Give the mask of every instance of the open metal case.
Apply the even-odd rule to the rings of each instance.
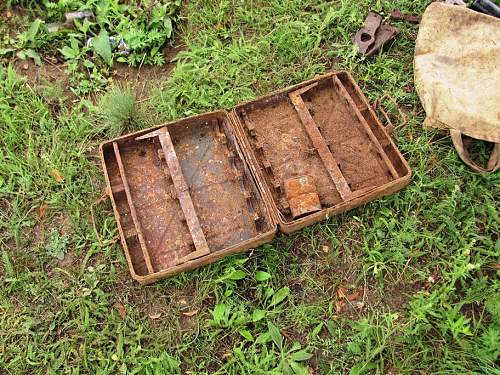
[[[222,111],[207,113],[183,119],[107,141],[100,147],[104,172],[122,242],[132,277],[142,284],[148,284],[169,276],[214,262],[225,256],[257,247],[273,239],[278,228],[285,233],[289,233],[402,188],[410,181],[411,170],[348,72],[339,71],[327,74],[239,105],[229,112]]]

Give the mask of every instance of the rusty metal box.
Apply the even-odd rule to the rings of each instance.
[[[211,263],[227,255],[257,247],[273,239],[278,225],[282,232],[288,233],[400,189],[408,183],[411,175],[410,168],[388,135],[356,84],[347,72],[333,72],[239,105],[229,112],[219,111],[186,118],[108,141],[101,145],[103,168],[125,254],[133,279],[145,284]]]

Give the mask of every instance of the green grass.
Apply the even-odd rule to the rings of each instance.
[[[57,88],[34,87],[4,62],[0,70],[0,372],[10,374],[94,373],[195,374],[258,374],[305,373],[324,374],[405,373],[498,373],[500,326],[499,244],[499,176],[478,176],[461,163],[446,135],[420,127],[424,117],[412,82],[412,52],[418,27],[397,22],[402,31],[390,49],[368,61],[357,56],[350,40],[371,7],[386,15],[394,8],[420,13],[428,2],[397,1],[358,1],[280,0],[243,2],[196,0],[185,5],[186,24],[181,33],[186,49],[178,55],[176,69],[146,101],[134,102],[132,91],[114,89],[95,106],[87,97],[73,103],[58,99]],[[333,68],[350,70],[371,101],[389,93],[408,117],[407,123],[397,129],[393,137],[414,171],[413,179],[405,190],[277,240],[256,250],[143,288],[131,281],[119,241],[110,203],[102,199],[104,185],[96,149],[99,142],[116,134],[172,119],[219,108],[228,108],[242,101],[327,71]],[[348,295],[359,291],[360,295],[337,314],[340,287]],[[392,118],[398,123],[398,111],[391,101],[385,103]]]
[[[125,2],[117,0],[69,0],[59,1],[9,0],[0,4],[0,9],[5,11],[6,22],[0,24],[0,30],[3,36],[0,40],[0,58],[14,57],[24,60],[32,60],[38,65],[42,65],[42,57],[50,55],[52,63],[54,59],[64,60],[67,64],[66,69],[69,75],[70,89],[78,96],[104,90],[109,81],[110,69],[116,61],[133,66],[139,66],[151,64],[160,65],[164,64],[165,60],[161,50],[172,37],[174,29],[179,20],[178,16],[181,0],[143,1],[132,0]],[[65,22],[66,13],[84,10],[91,15],[76,20]],[[12,18],[12,12],[18,10],[19,16]],[[16,34],[11,31],[21,28],[24,24],[22,31]],[[21,6],[22,12],[15,6]]]

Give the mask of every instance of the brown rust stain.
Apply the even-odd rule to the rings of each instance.
[[[300,176],[300,177],[289,179],[284,182],[284,190],[291,209],[292,215],[295,218],[299,217],[303,215],[321,210],[321,204],[318,196],[313,178],[306,176]]]

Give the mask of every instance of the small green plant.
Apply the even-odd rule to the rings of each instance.
[[[175,24],[178,20],[178,13],[182,0],[169,1],[163,0],[136,0],[125,2],[117,0],[80,0],[56,1],[45,0],[40,3],[30,2],[31,14],[37,17],[26,30],[13,37],[6,35],[0,43],[0,57],[13,56],[23,60],[31,57],[39,66],[41,62],[40,54],[50,51],[59,51],[61,57],[66,60],[72,89],[77,96],[102,90],[108,84],[109,69],[115,60],[133,66],[146,64],[163,65],[165,61],[162,52],[163,45],[172,38]],[[63,24],[65,13],[72,11],[90,11],[94,16],[76,20]],[[59,25],[49,31],[49,25]]]
[[[220,285],[224,288],[223,295],[225,297],[230,297],[234,292],[237,286],[237,281],[244,279],[247,275],[242,266],[248,261],[248,258],[243,258],[241,259],[235,259],[231,264],[227,265],[224,269],[223,275],[216,279],[215,283]]]
[[[384,371],[385,358],[388,354],[383,351],[388,345],[391,337],[396,331],[395,323],[399,316],[395,313],[387,313],[380,315],[373,315],[369,318],[364,318],[355,322],[353,327],[354,333],[351,341],[348,345],[348,350],[354,357],[356,362],[351,369],[350,374],[355,375],[367,373],[371,370],[376,369],[380,372]]]
[[[276,290],[271,286],[270,282],[271,276],[268,272],[262,271],[257,271],[255,274],[255,279],[258,283],[256,289],[256,299],[262,302],[263,305],[272,308],[278,305],[287,298],[290,294],[290,289],[286,286]]]
[[[58,230],[54,230],[50,233],[46,250],[49,255],[63,261],[67,250],[67,246],[69,242],[69,236],[66,234],[61,234]]]
[[[2,43],[0,41],[0,58],[13,55],[22,60],[33,59],[37,65],[41,65],[42,63],[38,50],[45,46],[43,27],[43,20],[37,19],[32,22],[27,30],[20,33],[17,37],[12,38],[6,34]]]
[[[236,368],[240,369],[241,373],[249,374],[260,373],[274,373],[288,375],[306,375],[310,373],[307,368],[303,363],[313,356],[307,349],[303,349],[299,342],[295,342],[289,347],[286,346],[284,338],[278,326],[268,321],[266,331],[259,335],[249,348],[244,349],[243,345],[233,348],[234,358],[225,366],[228,368]]]
[[[130,89],[122,89],[115,86],[110,89],[105,95],[101,97],[98,107],[98,111],[109,135],[112,136],[116,136],[121,134],[126,131],[131,131],[140,119],[139,111],[134,92]]]
[[[252,321],[252,318],[246,309],[242,306],[233,306],[229,304],[221,303],[216,305],[212,313],[213,319],[209,321],[213,326],[221,328],[227,328],[238,329],[243,336],[249,340],[253,342],[251,335],[245,328],[246,325]]]

